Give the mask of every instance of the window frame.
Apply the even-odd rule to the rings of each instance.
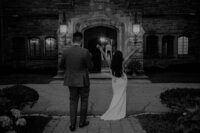
[[[52,36],[47,36],[49,37],[45,37],[44,42],[44,56],[47,58],[53,58],[57,57],[57,53],[56,53],[55,54],[54,56],[53,51],[57,52],[55,51],[57,51],[57,39],[56,38]],[[46,43],[47,39],[54,39],[55,43],[55,49],[51,49],[50,51],[50,55],[47,55],[47,41]],[[51,46],[52,45],[51,43],[50,47],[50,48],[54,48]]]
[[[28,40],[28,50],[29,58],[32,59],[36,59],[41,58],[42,54],[41,49],[42,49],[41,44],[41,39],[38,37],[30,37]],[[31,39],[32,41],[33,39],[37,39],[38,41],[38,53],[39,53],[37,56],[36,52],[37,54],[37,48],[36,51],[35,50],[33,56],[32,54],[31,43]]]
[[[189,55],[189,37],[185,35],[182,35],[178,37],[178,45],[177,43],[178,47],[177,45],[178,49],[177,47],[177,53],[178,57],[184,57]],[[181,48],[181,53],[179,53],[179,48],[180,44],[179,46],[179,38],[180,40],[182,37],[182,41],[181,39],[182,42],[180,42],[181,43],[183,44],[181,44],[182,50]],[[185,47],[184,41],[185,43],[184,38],[188,39],[187,40],[187,42],[186,40],[187,44]],[[186,50],[188,51],[185,53],[183,52],[185,52],[185,48],[187,46]]]

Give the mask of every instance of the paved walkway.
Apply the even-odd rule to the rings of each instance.
[[[138,120],[134,117],[130,117],[123,119],[115,121],[105,121],[98,118],[100,117],[90,117],[88,118],[90,122],[89,126],[82,128],[78,128],[78,125],[75,133],[146,133],[142,128]],[[58,118],[53,118],[48,124],[45,129],[43,133],[71,133],[71,131],[69,129],[69,117],[60,117]]]
[[[147,112],[160,113],[170,111],[167,107],[160,102],[160,93],[161,93],[168,89],[177,88],[200,88],[200,84],[186,83],[150,83],[145,80],[129,80],[127,90],[127,115],[129,115]],[[26,107],[23,112],[32,114],[33,113],[56,115],[69,115],[69,95],[68,88],[60,82],[48,84],[24,84],[37,90],[40,96],[38,101],[33,108]],[[106,111],[109,106],[112,96],[112,89],[110,80],[91,80],[91,88],[90,92],[88,112],[90,116],[100,115]],[[12,85],[0,85],[0,88],[3,88]]]
[[[89,101],[89,107],[88,109],[90,124],[88,127],[82,128],[77,128],[76,132],[79,133],[145,133],[137,119],[134,117],[128,117],[124,119],[117,121],[106,121],[100,120],[98,116],[105,112],[109,105],[112,97],[112,92],[111,81],[107,79],[108,80],[91,80],[91,87]],[[62,115],[59,117],[54,117],[48,124],[45,128],[44,133],[70,133],[69,128],[69,94],[67,86],[63,86],[63,81],[54,81],[49,84],[24,84],[36,90],[37,90],[40,96],[38,101],[33,108],[26,107],[23,111],[28,114],[36,113],[43,114],[55,115],[57,116]],[[133,79],[128,81],[127,94],[127,116],[135,114],[148,112],[157,113],[167,112],[170,110],[166,106],[161,103],[159,98],[160,94],[166,90],[174,88],[200,88],[200,83],[152,83],[146,79]],[[6,87],[13,85],[0,85],[0,89]]]

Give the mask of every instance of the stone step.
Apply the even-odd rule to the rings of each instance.
[[[150,80],[146,79],[128,79],[128,82],[131,84],[147,84],[152,83]],[[97,79],[93,79],[89,80],[91,81],[91,84],[96,84],[98,81],[99,84],[108,83],[109,82],[110,83],[111,82],[111,78],[103,78],[105,79],[97,78],[99,79],[95,78]],[[53,80],[49,83],[52,84],[63,84],[64,83],[63,79],[55,79],[57,80]]]
[[[111,78],[111,74],[109,69],[103,69],[101,73],[90,73],[89,76],[91,80],[100,80],[98,79],[106,80],[110,80]],[[149,80],[149,77],[147,75],[143,74],[141,75],[127,75],[127,78],[131,80],[132,79],[148,80]],[[62,75],[57,75],[53,78],[56,80],[63,80],[64,78],[64,76]]]

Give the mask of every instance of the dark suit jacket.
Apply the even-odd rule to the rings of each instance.
[[[63,51],[63,54],[61,60],[60,67],[65,69],[64,78],[64,85],[74,87],[87,87],[90,85],[89,76],[89,69],[91,69],[93,65],[92,66],[91,55],[87,49],[79,47],[80,46],[72,46]]]

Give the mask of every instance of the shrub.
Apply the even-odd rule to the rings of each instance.
[[[165,91],[166,92],[161,93],[160,98],[161,98],[161,102],[165,104],[170,108],[171,108],[172,112],[178,112],[180,115],[177,120],[176,125],[176,132],[179,133],[193,133],[200,132],[200,89],[190,89],[186,88],[180,89],[182,88],[176,88],[178,89],[173,89]]]
[[[127,64],[125,69],[127,70],[125,71],[130,75],[134,72],[138,73],[137,72],[142,69],[140,68],[142,67],[140,61],[138,60],[130,60]],[[129,73],[130,73],[131,74],[129,74]]]
[[[17,109],[11,109],[9,113],[9,115],[0,116],[0,132],[3,133],[11,132],[15,132],[16,129],[22,129],[26,124],[26,119],[22,118],[21,115],[21,111]]]
[[[39,94],[33,89],[29,87],[22,85],[16,85],[11,87],[5,88],[3,88],[0,92],[2,99],[3,97],[5,102],[6,100],[7,108],[10,108],[8,109],[15,107],[16,109],[16,107],[20,109],[22,109],[24,106],[29,105],[32,107],[37,101],[39,98]]]
[[[4,133],[5,132],[15,132],[15,130],[24,128],[22,127],[26,125],[26,121],[25,119],[21,117],[21,111],[26,105],[30,105],[31,107],[36,103],[39,98],[38,92],[33,89],[22,85],[15,85],[15,86],[4,88],[1,90],[0,91],[0,132]]]
[[[168,113],[164,114],[145,114],[137,116],[137,117],[142,125],[142,126],[145,130],[148,133],[174,133],[175,131],[175,126],[177,118],[178,116],[179,118],[179,114],[171,113]]]
[[[180,111],[186,108],[191,107],[189,108],[195,107],[198,103],[198,102],[197,98],[200,97],[200,89],[182,88],[178,88],[174,89],[168,90],[160,94],[162,95],[160,95],[161,101],[164,105],[165,104],[173,110],[171,111]]]
[[[199,133],[200,131],[200,112],[199,108],[195,108],[197,109],[189,110],[185,110],[187,111],[182,114],[184,115],[182,115],[178,118],[177,122],[176,126],[177,124],[176,131],[178,133]]]

